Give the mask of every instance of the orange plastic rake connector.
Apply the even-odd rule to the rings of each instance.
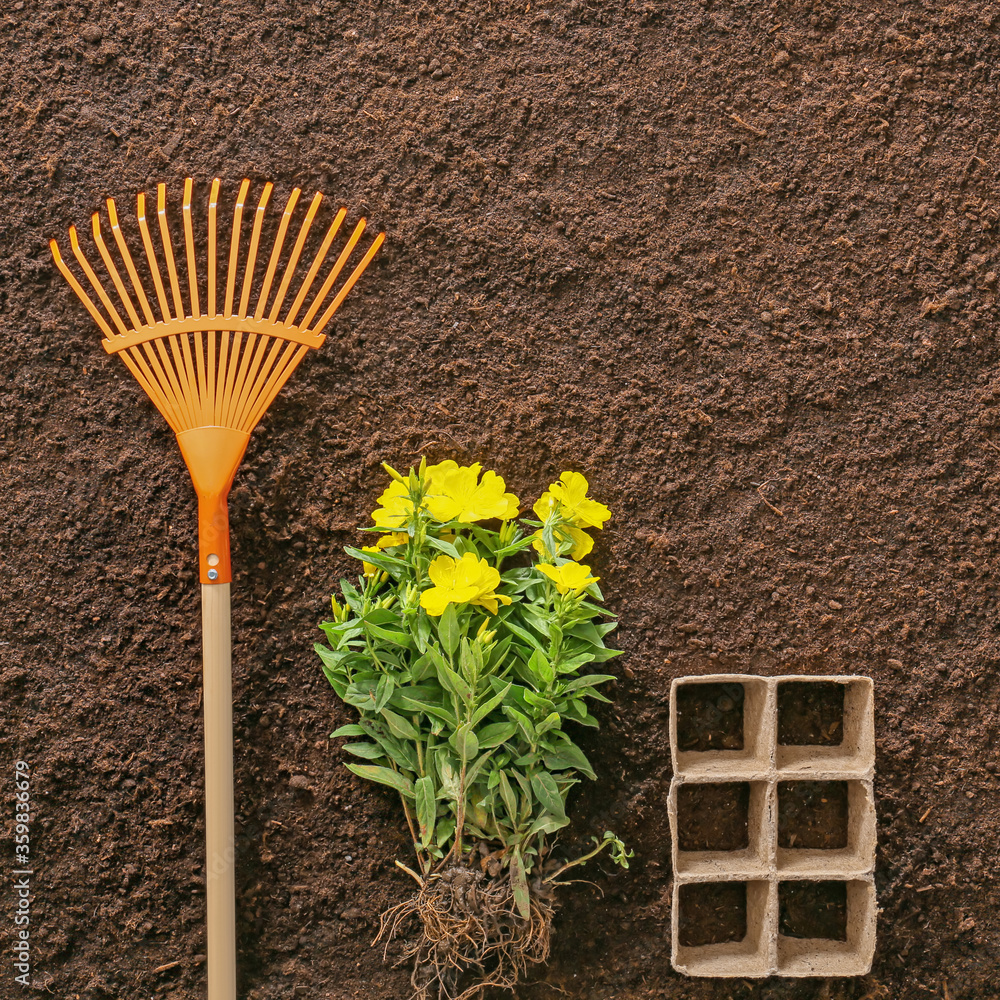
[[[107,215],[117,261],[104,235],[100,213],[92,217],[93,240],[109,281],[103,284],[81,249],[76,228],[69,229],[71,251],[98,303],[66,265],[54,240],[49,242],[55,263],[104,334],[104,349],[121,357],[175,433],[198,496],[204,678],[208,1000],[236,1000],[236,979],[230,583],[231,575],[227,496],[252,430],[308,350],[323,344],[325,328],[384,240],[380,233],[341,280],[365,229],[365,220],[358,222],[332,266],[326,258],[347,212],[337,212],[304,276],[296,274],[322,195],[312,197],[278,278],[285,242],[299,203],[300,189],[293,190],[282,214],[258,290],[256,283],[263,227],[273,185],[265,184],[253,217],[244,264],[240,267],[245,205],[251,182],[243,180],[235,205],[227,265],[220,279],[217,257],[219,179],[213,181],[208,203],[206,252],[200,263],[192,217],[192,180],[185,181],[182,208],[187,289],[182,289],[167,219],[165,186],[158,186],[156,205],[158,244],[147,216],[145,195],[137,196],[137,225],[153,289],[145,289],[122,230],[114,200],[107,201]],[[199,266],[204,268],[206,302],[200,300]]]
[[[299,279],[292,302],[281,314],[323,195],[316,193],[306,210],[276,290],[272,293],[283,248],[301,192],[296,187],[287,201],[255,301],[251,304],[264,220],[273,185],[265,184],[255,210],[245,264],[239,267],[249,181],[243,180],[235,206],[221,312],[217,252],[219,179],[213,181],[208,203],[207,254],[207,303],[200,304],[196,242],[191,211],[192,180],[184,181],[183,210],[186,304],[167,221],[165,185],[158,185],[156,207],[159,248],[155,247],[144,193],[137,196],[137,222],[153,288],[148,296],[121,229],[114,199],[107,200],[108,222],[120,260],[117,264],[105,239],[99,212],[92,217],[93,241],[111,282],[106,289],[83,253],[75,226],[69,229],[71,250],[100,305],[67,266],[54,239],[49,243],[55,263],[104,334],[105,351],[120,356],[175,433],[199,499],[200,579],[207,585],[231,581],[227,495],[252,430],[308,350],[325,341],[324,330],[385,239],[378,234],[334,294],[330,297],[365,231],[365,219],[358,222],[336,260],[330,266],[326,257],[347,213],[343,208],[336,214],[306,274]],[[313,289],[324,266],[330,267],[318,289]]]

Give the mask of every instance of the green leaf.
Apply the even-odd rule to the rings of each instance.
[[[449,741],[456,751],[462,763],[466,763],[471,759],[476,756],[479,750],[479,743],[471,723],[466,723],[455,732]]]
[[[419,732],[410,721],[386,708],[383,708],[380,713],[385,720],[391,732],[395,735],[403,739],[414,740],[419,740],[420,736]]]
[[[471,721],[471,725],[476,725],[485,718],[501,703],[510,691],[512,687],[512,683],[508,682],[504,688],[503,688],[479,707],[473,715]]]
[[[536,649],[529,660],[527,666],[538,682],[535,686],[547,690],[555,679],[555,672],[547,655],[541,649]]]
[[[499,787],[501,796],[508,815],[512,822],[516,822],[518,807],[518,803],[517,796],[510,784],[505,772],[502,769],[497,772],[499,775]]]
[[[529,644],[532,648],[544,651],[544,647],[541,640],[528,630],[516,624],[508,618],[504,622],[505,627],[511,631],[516,636]]]
[[[453,544],[445,540],[436,538],[428,534],[426,538],[428,545],[448,555],[456,560],[460,560],[461,556]]]
[[[356,615],[361,615],[363,607],[363,598],[354,586],[348,581],[343,578],[340,582],[341,591],[348,605]]]
[[[391,675],[387,674],[382,676],[378,683],[376,690],[375,703],[375,711],[380,713],[392,696],[395,689],[395,683]]]
[[[449,658],[453,657],[458,647],[461,636],[457,612],[454,604],[448,604],[438,622],[438,633],[443,649]]]
[[[565,803],[553,776],[546,772],[540,772],[531,776],[531,784],[533,792],[546,811],[559,818],[565,818]]]
[[[330,734],[330,738],[353,736],[362,736],[367,735],[367,731],[358,724],[354,723],[350,723],[342,726]]]
[[[371,760],[376,760],[386,756],[383,750],[380,746],[370,743],[350,743],[344,745],[343,749],[359,757]]]
[[[560,685],[561,693],[566,694],[577,690],[583,688],[593,687],[616,679],[616,675],[602,674],[591,674],[581,676]]]
[[[477,733],[480,749],[489,749],[494,748],[504,743],[512,737],[517,731],[517,725],[513,722],[497,722],[484,727]]]
[[[446,722],[453,728],[457,728],[457,721],[453,712],[442,704],[432,702],[425,697],[422,698],[410,693],[410,689],[398,688],[392,700],[394,706],[405,711],[422,713],[441,719]]]
[[[530,896],[526,873],[520,847],[516,846],[513,850],[510,857],[510,876],[515,904],[521,917],[525,920],[530,920]]]
[[[348,763],[345,766],[354,773],[366,779],[392,787],[407,798],[412,799],[414,795],[414,787],[411,779],[400,773],[389,768],[375,765],[363,765]]]
[[[444,688],[455,694],[464,701],[470,700],[472,696],[472,690],[467,681],[451,668],[438,652],[436,663],[438,680]]]
[[[529,829],[527,836],[530,837],[540,832],[548,834],[553,833],[566,826],[570,821],[566,816],[558,817],[543,813],[535,821]]]
[[[370,624],[366,624],[366,631],[375,637],[405,649],[412,649],[414,644],[411,636],[407,633],[399,630],[389,629],[378,625]]]
[[[421,838],[421,847],[427,847],[434,835],[436,814],[436,794],[433,781],[430,776],[425,776],[418,779],[415,783],[415,799],[416,809]]]
[[[540,723],[536,724],[536,736],[540,737],[545,733],[552,729],[559,727],[561,725],[562,719],[558,712],[552,712]]]
[[[459,795],[459,776],[445,748],[438,748],[435,752],[434,759],[441,779],[440,786],[443,797],[457,802]]]
[[[405,560],[391,556],[384,552],[364,552],[354,547],[346,546],[344,550],[350,556],[360,561],[367,562],[390,573],[394,577],[398,576],[401,570],[405,571],[409,568]]]
[[[583,752],[574,744],[568,740],[556,750],[545,755],[543,759],[546,767],[551,771],[572,769],[576,769],[591,779],[596,779],[596,774]]]
[[[492,750],[480,755],[472,764],[467,767],[466,774],[466,787],[469,788],[473,785],[482,769],[492,756]]]
[[[377,686],[377,681],[356,681],[349,685],[342,699],[352,706],[370,711],[374,709]]]
[[[530,690],[525,690],[524,695],[524,699],[527,704],[536,710],[537,714],[543,714],[547,715],[553,711],[555,707],[553,701]]]
[[[516,709],[508,705],[503,705],[503,711],[508,717],[518,725],[527,741],[532,744],[536,742],[535,732],[533,724],[528,717]]]
[[[437,844],[441,847],[445,847],[452,838],[455,831],[456,821],[453,816],[446,816],[438,822],[435,833],[435,839]]]

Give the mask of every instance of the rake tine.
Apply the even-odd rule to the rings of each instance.
[[[148,227],[145,215],[145,194],[140,192],[137,196],[137,218],[148,264],[154,284],[163,322],[168,322],[173,318],[170,311]]]
[[[130,278],[138,296],[144,314],[149,325],[153,325],[155,320],[147,298],[140,281],[130,252],[126,244],[119,225],[116,207],[113,199],[109,198],[107,204],[109,219],[114,237]]]
[[[121,335],[126,335],[127,331],[123,321],[84,255],[80,246],[77,232],[75,226],[71,226],[69,231],[71,246],[76,259]]]
[[[75,293],[107,338],[111,339],[114,335],[112,330],[93,302],[64,262],[59,251],[56,241],[52,239],[49,244],[56,265]],[[70,227],[71,243],[75,236],[75,227]]]
[[[216,277],[217,213],[220,178],[214,178],[210,191],[208,217],[208,266],[207,281],[209,314],[213,317],[217,316]],[[215,415],[216,385],[215,377],[216,337],[217,331],[211,328],[208,332],[207,389],[205,400],[206,420],[210,423],[214,421]]]
[[[174,312],[176,317],[181,318],[185,315],[169,230],[166,217],[166,207],[165,203],[166,191],[164,183],[160,183],[157,188],[157,212],[167,269],[170,280],[174,303]]]
[[[357,224],[348,241],[312,303],[308,311],[301,321],[302,326],[308,328],[313,319],[360,239],[366,226],[366,220],[362,218]]]
[[[184,221],[190,303],[192,316],[200,315],[200,309],[196,259],[195,253],[191,203],[193,182],[191,177],[185,179],[182,213]]]
[[[208,218],[208,272],[207,277],[208,283],[209,315],[213,316],[217,315],[216,300],[216,276],[217,210],[220,181],[217,177],[213,181],[210,194]]]
[[[92,231],[95,242],[106,268],[114,283],[134,327],[140,327],[142,323],[128,294],[123,281],[103,238],[100,226],[100,217],[98,213],[94,213],[92,217]]]
[[[299,291],[284,321],[286,325],[292,326],[298,311],[307,295],[316,276],[322,265],[331,244],[346,214],[346,209],[341,207],[328,231]],[[307,328],[306,322],[298,325]]]
[[[269,320],[273,323],[276,319],[296,267],[309,231],[323,196],[318,191],[314,196],[302,224],[295,244],[269,315]]]
[[[299,188],[294,188],[289,198],[284,211],[276,238],[255,313],[254,318],[258,320],[262,318],[266,305],[274,275],[292,215],[301,192]]]
[[[184,189],[183,212],[190,301],[192,317],[200,314],[200,308],[191,206],[193,180],[189,177],[185,181]],[[206,422],[207,415],[206,409],[207,386],[205,360],[204,333],[200,329],[194,333],[194,339],[197,373],[199,421]]]
[[[244,180],[241,185],[234,212],[233,227],[231,236],[225,307],[224,316],[232,316],[232,309],[242,221],[245,200],[250,184],[249,180]]]
[[[220,334],[218,359],[216,379],[215,400],[213,424],[222,426],[223,422],[222,417],[226,403],[224,395],[225,378],[227,371],[228,354],[231,332],[223,330]]]
[[[375,239],[363,258],[314,328],[314,332],[321,334],[337,309],[341,304],[376,254],[384,241],[386,235],[382,232]]]
[[[251,242],[245,269],[244,282],[238,316],[243,317],[247,316],[247,307],[251,290],[261,230],[265,212],[273,186],[269,181],[265,186],[256,212],[252,231]]]

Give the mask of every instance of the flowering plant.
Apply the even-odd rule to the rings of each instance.
[[[322,624],[330,645],[317,644],[324,671],[339,698],[356,708],[361,718],[331,734],[352,739],[343,749],[365,762],[346,765],[356,774],[394,788],[400,795],[416,852],[417,872],[405,867],[422,887],[417,900],[385,915],[382,932],[392,935],[405,917],[433,908],[440,925],[441,893],[454,882],[456,869],[488,886],[482,891],[520,918],[524,940],[497,942],[486,927],[479,952],[468,954],[455,941],[425,939],[410,948],[426,989],[427,974],[418,967],[430,965],[441,995],[450,996],[447,978],[490,959],[500,968],[486,982],[511,986],[526,961],[546,958],[551,911],[543,897],[561,872],[608,847],[615,862],[628,867],[625,845],[610,832],[590,853],[558,867],[550,857],[552,835],[567,825],[566,798],[580,776],[597,777],[572,735],[574,726],[597,726],[587,701],[608,701],[597,689],[614,675],[583,671],[618,654],[603,642],[616,623],[606,620],[597,577],[580,561],[594,546],[587,529],[601,528],[611,515],[607,507],[587,496],[589,483],[580,473],[566,472],[533,505],[537,519],[518,522],[519,502],[496,473],[448,460],[401,474],[385,465],[391,479],[373,513],[375,544],[345,550],[363,564],[358,585],[341,580],[343,603],[333,598],[333,620]]]

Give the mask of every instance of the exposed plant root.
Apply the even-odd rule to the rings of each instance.
[[[413,917],[420,921],[420,928],[406,945],[401,963],[413,959],[411,982],[418,1000],[474,1000],[489,987],[513,988],[530,964],[542,963],[549,957],[553,906],[550,888],[535,880],[530,885],[530,915],[526,921],[517,911],[511,885],[506,874],[494,879],[486,878],[480,870],[459,865],[427,876],[417,894],[383,914],[377,941],[388,942],[405,934],[405,927]],[[468,976],[476,980],[463,988]]]

